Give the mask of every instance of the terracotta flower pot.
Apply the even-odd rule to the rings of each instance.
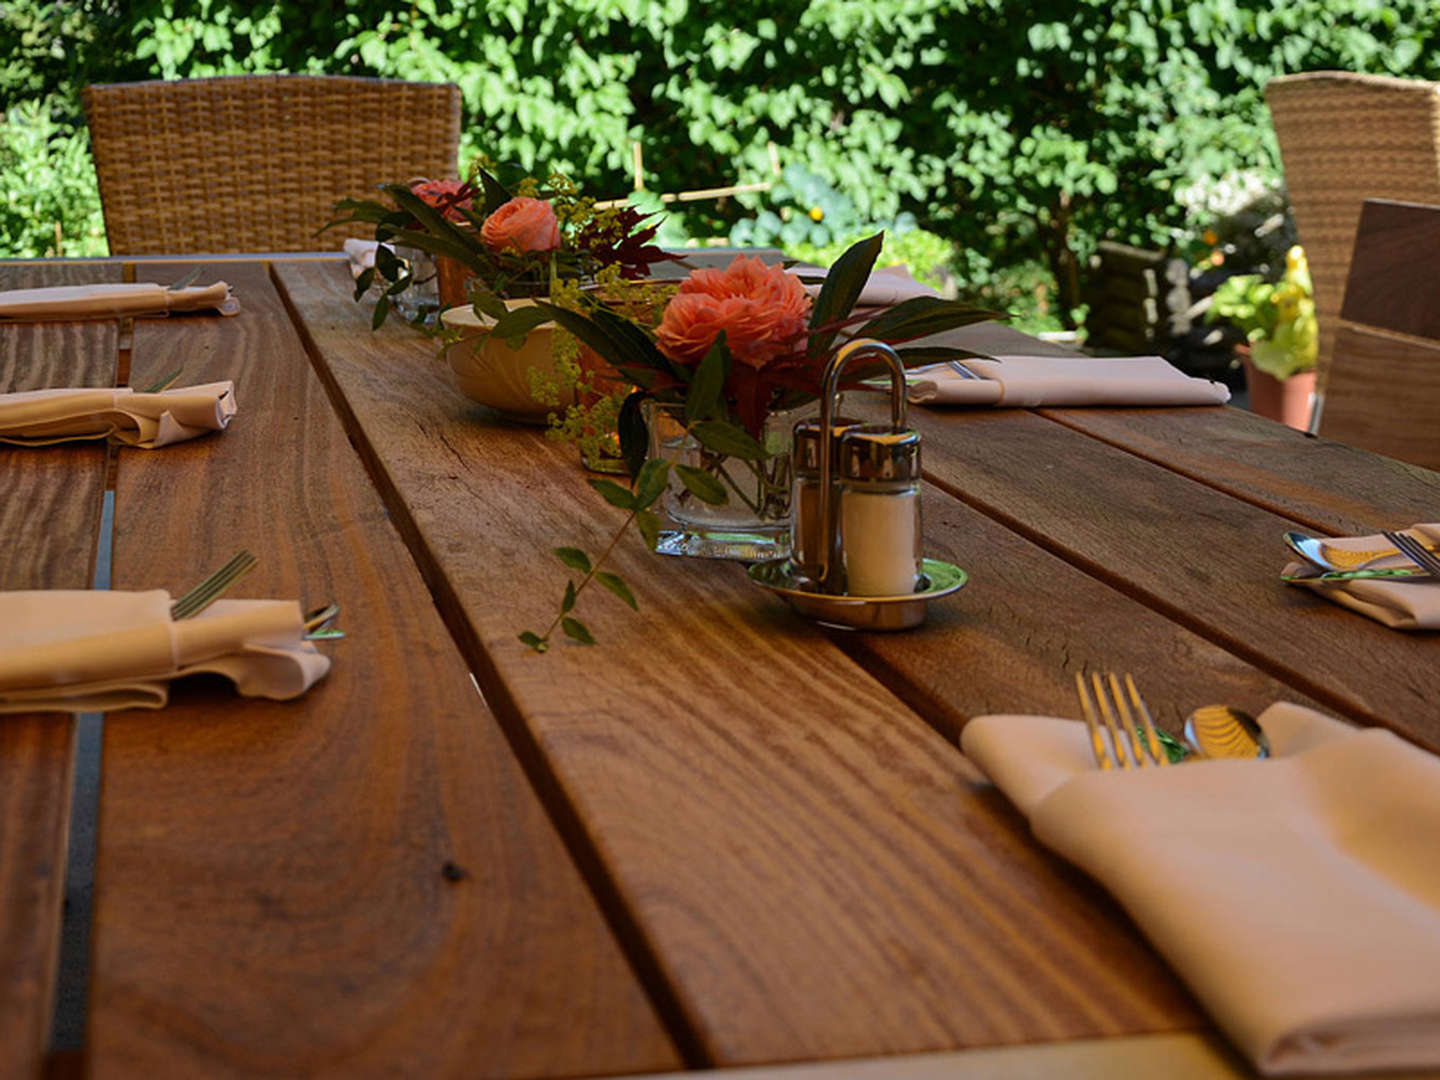
[[[1299,430],[1308,430],[1316,383],[1316,373],[1314,369],[1280,380],[1255,368],[1247,350],[1241,353],[1245,371],[1251,411]]]

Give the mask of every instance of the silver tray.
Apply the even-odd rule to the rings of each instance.
[[[884,631],[910,629],[923,623],[929,602],[958,591],[969,580],[966,571],[944,561],[926,558],[922,560],[921,584],[914,593],[888,597],[864,597],[826,594],[813,590],[813,583],[798,576],[791,560],[756,563],[749,568],[749,577],[753,582],[783,598],[798,613],[827,625],[844,628]]]

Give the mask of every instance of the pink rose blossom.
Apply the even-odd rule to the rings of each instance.
[[[759,370],[778,357],[792,353],[804,334],[812,302],[799,279],[779,266],[767,267],[761,259],[739,256],[725,270],[703,269],[692,272],[665,310],[655,334],[661,351],[673,360],[689,365],[699,364],[723,329],[733,359]]]
[[[443,208],[444,215],[448,220],[462,223],[465,219],[461,211],[471,209],[472,203],[469,195],[470,185],[458,180],[425,180],[412,184],[411,190],[428,205],[435,208]]]
[[[481,232],[482,241],[491,251],[542,252],[554,250],[561,245],[561,234],[555,213],[547,201],[528,197],[516,197],[500,206],[485,220]]]

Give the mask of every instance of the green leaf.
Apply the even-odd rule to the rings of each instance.
[[[354,300],[357,302],[361,300],[373,283],[375,272],[373,267],[368,267],[356,278],[355,285]]]
[[[636,499],[632,492],[612,481],[604,479],[590,478],[587,482],[612,505],[627,511],[636,509]]]
[[[385,321],[388,315],[390,304],[388,296],[382,295],[377,301],[375,309],[372,318],[372,331],[378,330]]]
[[[708,420],[692,425],[691,431],[704,447],[717,453],[746,460],[763,460],[768,456],[763,446],[740,427],[725,421]]]
[[[583,550],[573,547],[557,547],[552,552],[569,568],[583,574],[590,574],[591,566],[590,561]]]
[[[657,546],[661,531],[661,524],[659,518],[653,511],[643,510],[636,514],[636,524],[648,548],[653,551]]]
[[[484,215],[488,216],[511,199],[512,195],[497,179],[484,169],[477,169],[477,173],[482,185],[483,195]]]
[[[728,495],[723,483],[715,476],[701,469],[676,463],[675,469],[685,487],[700,500],[711,505],[725,505],[728,501]]]
[[[831,267],[814,305],[810,326],[812,331],[807,352],[810,357],[817,358],[828,353],[836,335],[836,330],[816,333],[816,328],[828,325],[849,315],[869,277],[874,263],[882,248],[884,237],[883,231],[858,242],[842,254]]]
[[[408,186],[401,184],[388,184],[383,188],[394,200],[399,208],[411,214],[429,237],[448,245],[458,245],[463,252],[459,257],[476,269],[481,269],[478,256],[469,239],[440,213],[415,194]],[[411,246],[424,246],[417,242]]]
[[[644,463],[635,482],[634,496],[636,510],[646,510],[655,503],[665,491],[668,485],[669,462],[658,459],[651,459]]]
[[[633,610],[638,610],[638,604],[628,585],[619,577],[612,573],[601,571],[595,574],[595,581],[618,597]]]
[[[714,415],[721,407],[721,396],[725,382],[729,375],[731,361],[723,329],[696,369],[687,394],[683,414],[687,423]]]
[[[617,427],[621,448],[621,453],[632,481],[636,481],[646,462],[649,448],[649,433],[643,414],[642,407],[647,395],[641,390],[630,394],[622,405],[617,420]]]
[[[466,282],[466,295],[477,315],[486,315],[499,321],[505,319],[510,312],[503,299],[497,294],[481,279],[477,277]]]
[[[561,626],[566,636],[581,644],[588,645],[595,645],[595,640],[586,626],[577,619],[567,616],[561,620]]]
[[[525,631],[518,635],[519,640],[534,651],[542,653],[548,650],[548,643],[538,635],[532,631]]]
[[[862,325],[855,333],[857,338],[871,337],[888,342],[911,340],[986,321],[1007,320],[1010,315],[977,307],[958,301],[949,301],[934,297],[915,297],[900,304]]]
[[[533,306],[525,306],[510,310],[499,318],[491,330],[492,335],[503,339],[513,348],[518,349],[528,334],[536,327],[551,320],[544,312]]]
[[[385,290],[385,295],[389,297],[394,297],[404,292],[411,286],[413,279],[408,272]]]
[[[562,613],[567,613],[573,609],[576,601],[576,589],[573,580],[567,582],[566,590],[562,599],[561,610]]]
[[[403,274],[403,266],[391,247],[387,244],[381,244],[376,247],[374,266],[381,276],[388,280],[393,282]]]
[[[535,307],[544,312],[559,325],[592,349],[614,368],[622,370],[639,385],[646,386],[653,382],[653,373],[648,380],[636,376],[648,371],[664,370],[665,361],[655,362],[654,358],[661,355],[638,328],[630,326],[645,344],[637,343],[631,336],[620,333],[615,326],[545,302],[537,302]]]

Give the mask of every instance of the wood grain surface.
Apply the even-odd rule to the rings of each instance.
[[[132,711],[107,717],[89,1037],[92,1076],[585,1075],[679,1067],[678,1056],[481,698],[313,373],[262,266],[224,266],[244,309],[233,319],[181,318],[136,325],[133,362],[137,381],[183,366],[183,382],[235,378],[239,414],[225,433],[153,452],[126,451],[118,467],[115,578],[117,588],[181,587],[245,546],[261,560],[233,595],[339,602],[345,641],[324,644],[334,670],[304,698],[288,704],[241,699],[217,679],[180,688],[164,712]]]
[[[703,1063],[730,1064],[830,1058],[1194,1027],[1201,1023],[1192,1004],[1103,895],[1030,841],[1023,823],[944,738],[812,628],[748,585],[737,565],[652,556],[635,541],[617,547],[614,568],[634,584],[642,608],[638,617],[606,595],[584,598],[581,613],[602,643],[597,648],[559,645],[543,658],[525,651],[514,635],[548,621],[565,583],[565,570],[548,552],[562,543],[597,551],[621,518],[586,487],[571,450],[504,424],[457,394],[432,345],[395,326],[371,336],[367,309],[353,304],[343,270],[280,263],[276,272],[397,522],[415,552],[495,711],[523,749],[657,1001],[672,1002]]]
[[[59,937],[73,768],[73,719],[66,714],[0,717],[0,1076],[36,1076],[47,1047]],[[0,447],[0,590],[90,587],[106,473],[106,447],[94,443],[36,448]],[[115,383],[118,334],[114,321],[79,324],[17,324],[0,326],[0,393],[55,386],[109,386]],[[119,280],[119,267],[85,266],[42,271],[22,265],[0,266],[0,289],[31,288],[39,285]]]
[[[1302,693],[1354,720],[1387,725],[1429,748],[1440,748],[1440,721],[1433,704],[1440,694],[1440,638],[1395,632],[1277,579],[1286,559],[1279,537],[1298,523],[1024,410],[912,410],[911,421],[926,437],[926,475],[965,502],[1083,570],[1262,669]]]

